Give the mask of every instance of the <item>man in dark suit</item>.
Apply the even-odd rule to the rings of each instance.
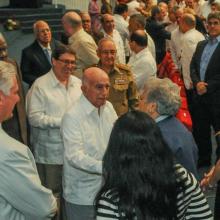
[[[218,159],[220,156],[220,64],[219,60],[220,54],[220,12],[216,12],[214,13],[210,13],[208,17],[208,25],[209,39],[202,41],[198,43],[197,47],[192,59],[190,69],[192,81],[194,86],[193,107],[192,113],[193,125],[193,133],[197,144],[199,149],[199,156],[198,167],[207,166],[211,165],[211,155],[212,151],[211,136],[211,126],[213,126],[215,133],[217,143],[217,147],[216,154]]]
[[[48,24],[44,21],[40,20],[34,23],[33,28],[36,39],[32,44],[24,49],[23,49],[22,53],[21,62],[21,68],[23,79],[29,86],[31,86],[35,80],[35,79],[44,74],[48,72],[51,68],[51,54],[54,49],[60,44],[59,42],[52,39],[51,35],[51,31]]]
[[[157,64],[160,64],[162,61],[166,53],[166,39],[170,40],[171,36],[171,33],[165,30],[165,24],[162,24],[161,22],[163,18],[163,15],[160,8],[161,7],[155,6],[151,8],[151,17],[147,19],[145,30],[146,28],[146,30],[152,38],[154,40],[156,52],[156,60]]]
[[[11,118],[3,122],[2,123],[2,127],[6,132],[8,134],[12,137],[28,146],[28,133],[26,117],[25,106],[25,101],[22,84],[22,79],[21,75],[20,70],[16,61],[8,57],[8,52],[7,47],[8,49],[7,43],[3,35],[0,35],[0,60],[14,65],[16,71],[16,75],[18,87],[18,93],[20,100],[20,101],[16,103],[15,107],[13,110],[13,114]]]

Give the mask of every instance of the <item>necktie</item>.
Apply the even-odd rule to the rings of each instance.
[[[49,53],[48,49],[44,49],[45,54],[50,64],[51,64],[51,57]]]

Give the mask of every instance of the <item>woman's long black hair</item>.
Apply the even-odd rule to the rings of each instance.
[[[167,220],[176,219],[177,210],[176,200],[177,202],[177,190],[173,156],[171,151],[163,139],[160,131],[155,122],[145,113],[137,111],[133,111],[125,114],[117,120],[112,130],[108,146],[103,159],[103,170],[104,182],[95,200],[96,210],[99,201],[102,195],[110,190],[113,190],[117,192],[119,199],[118,207],[120,215],[126,217],[122,219],[133,220],[135,215],[140,220]]]

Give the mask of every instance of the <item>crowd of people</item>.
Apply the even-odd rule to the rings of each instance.
[[[220,220],[220,95],[220,62],[218,62],[220,51],[220,5],[217,1],[183,0],[157,1],[153,0],[117,0],[114,8],[107,0],[103,0],[100,8],[97,0],[91,0],[86,11],[69,10],[62,17],[63,32],[58,40],[53,38],[49,24],[43,20],[38,20],[33,24],[34,42],[21,51],[21,64],[10,58],[7,50],[8,46],[4,36],[0,33],[0,152],[0,220],[38,220],[42,219],[65,220],[105,220],[109,219],[144,220],[150,219],[165,220],[177,219]],[[217,185],[215,208],[213,216],[203,190]],[[193,124],[188,128],[176,114],[183,104],[187,107],[188,115]],[[217,143],[216,156],[216,165],[211,162],[212,150],[211,138],[213,131]],[[198,170],[205,166],[208,172],[200,180]],[[171,72],[175,72],[178,81],[171,77]],[[23,91],[24,82],[28,87],[28,92]],[[161,74],[163,68],[168,74]]]

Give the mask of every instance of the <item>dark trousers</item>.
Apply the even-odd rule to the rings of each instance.
[[[210,162],[211,160],[212,149],[211,136],[211,126],[213,126],[215,132],[216,132],[220,131],[220,104],[208,104],[202,101],[202,99],[197,97],[197,99],[193,98],[192,109],[193,131],[193,135],[197,144],[199,151],[199,160],[202,161]],[[216,154],[218,159],[220,156],[220,142],[218,139],[217,141],[217,149]]]

